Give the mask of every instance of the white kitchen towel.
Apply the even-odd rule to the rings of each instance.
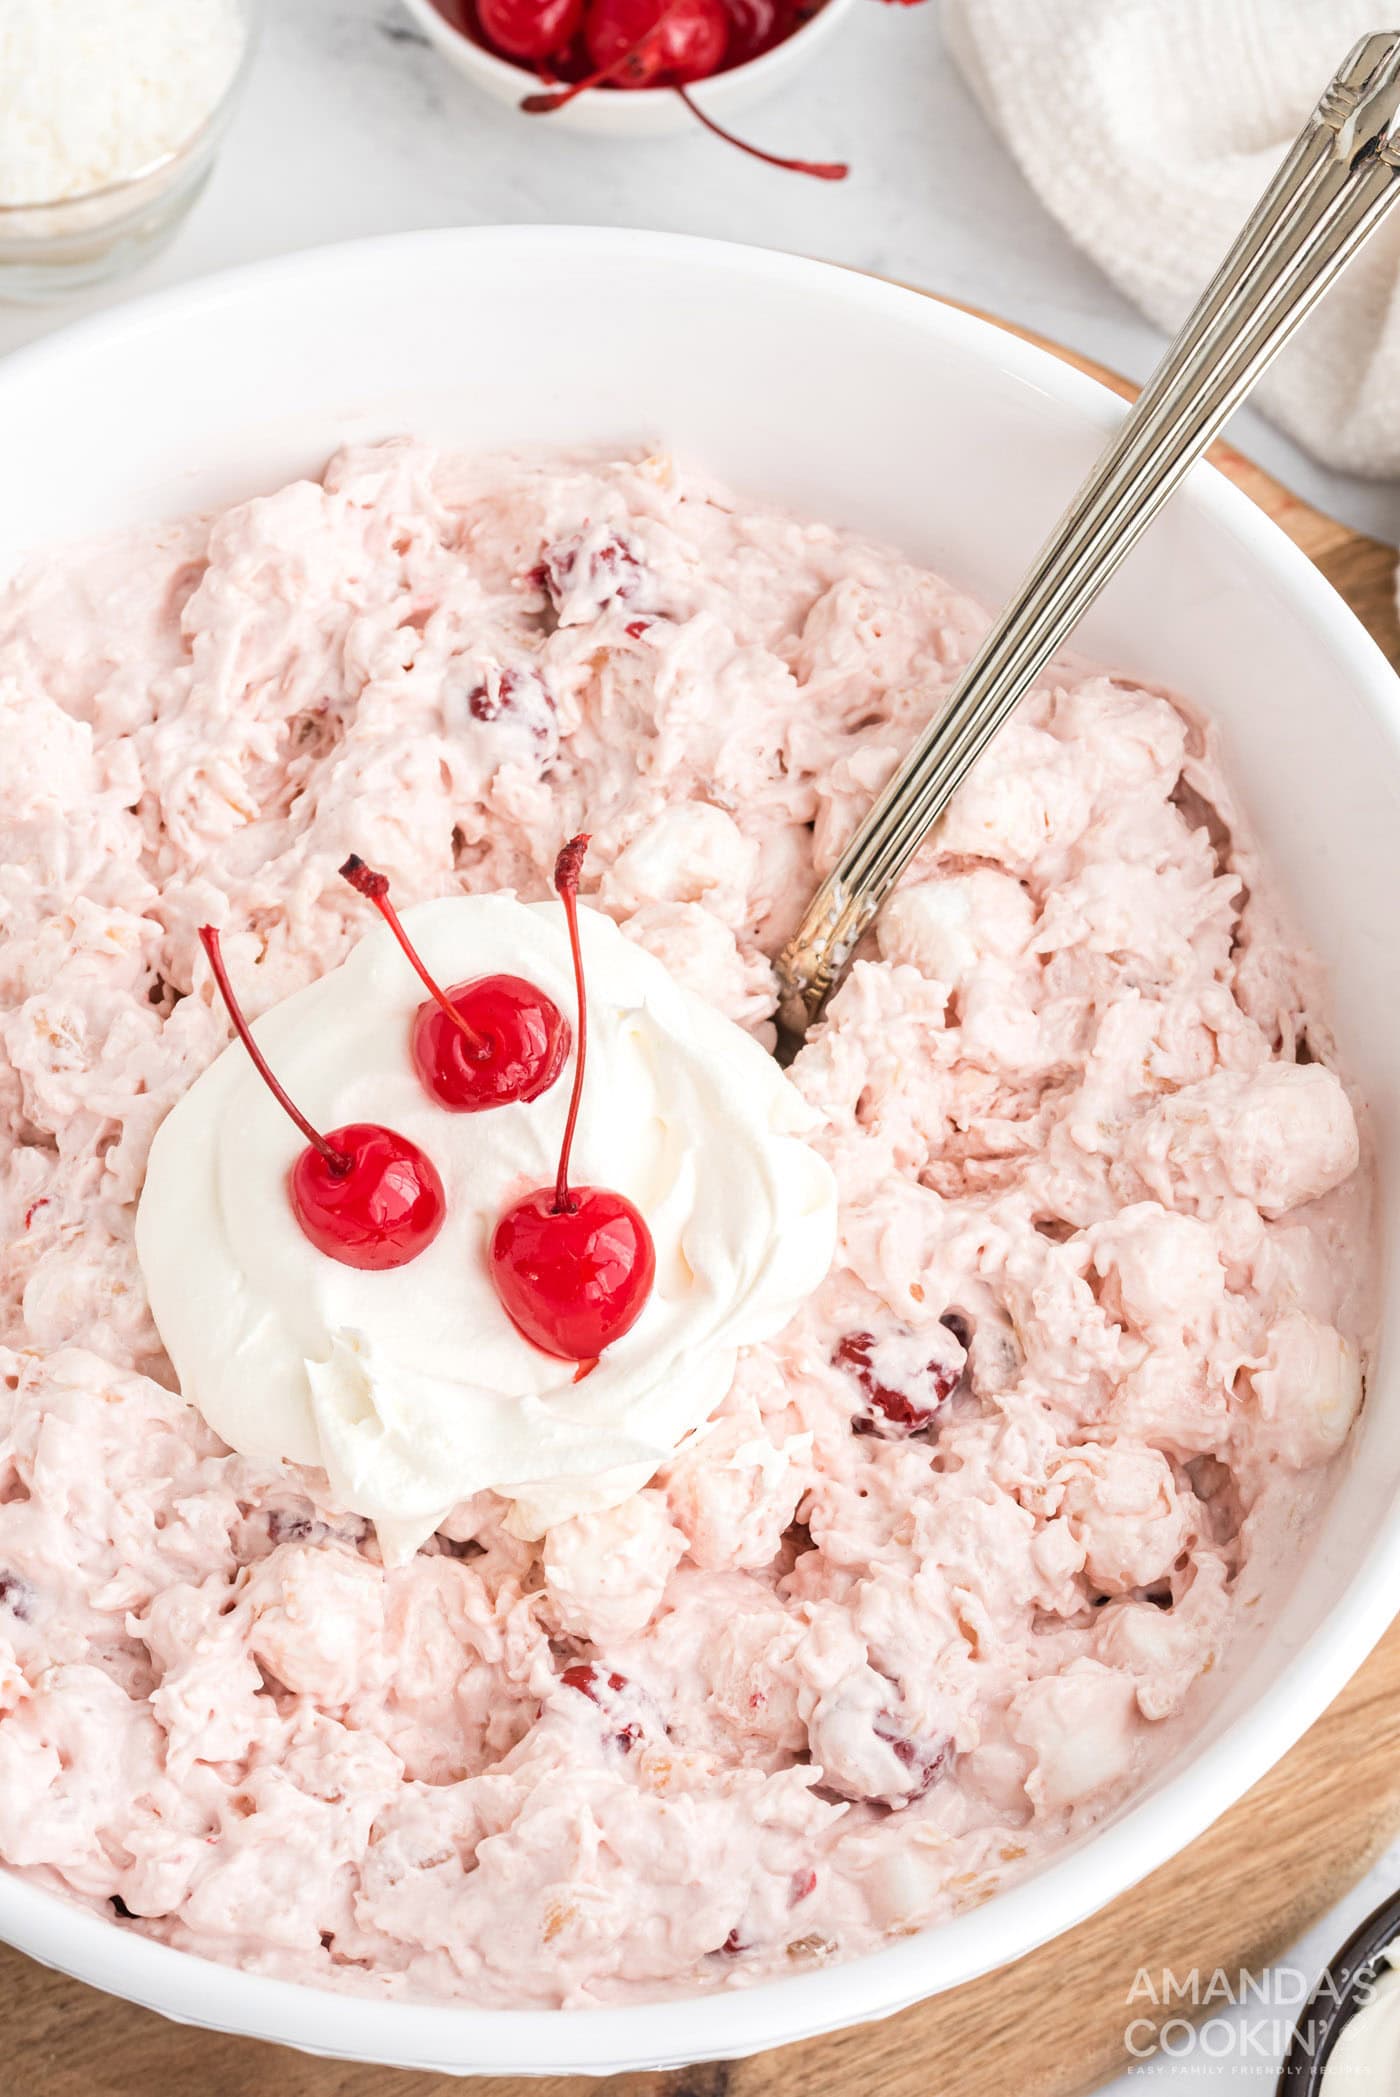
[[[986,111],[1038,195],[1075,242],[1161,327],[1174,330],[1190,309],[1332,74],[1363,33],[1400,26],[1400,0],[943,0],[948,44]],[[1384,478],[1400,474],[1400,211],[1400,207],[1316,309],[1258,392],[1259,405],[1318,458],[1355,473]]]

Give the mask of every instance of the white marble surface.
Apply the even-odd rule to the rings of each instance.
[[[911,9],[867,0],[782,101],[751,113],[749,134],[780,150],[851,159],[852,178],[833,186],[767,170],[702,135],[631,145],[578,137],[487,103],[413,38],[392,0],[268,0],[264,47],[211,187],[168,251],[134,278],[58,308],[0,307],[0,353],[111,300],[244,260],[355,235],[454,223],[579,221],[689,230],[822,256],[925,286],[1013,318],[1140,378],[1152,365],[1161,341],[1040,210],[967,96],[943,49],[934,4]],[[1112,2087],[1112,2097],[1142,2092],[1221,2097],[1270,2088],[1288,2016],[1256,2007],[1217,2018],[1184,2058],[1141,2065]],[[1247,410],[1230,434],[1300,492],[1362,528],[1400,538],[1400,490],[1326,474]],[[1400,1846],[1285,1963],[1311,1983],[1324,1960],[1368,1909],[1400,1881]],[[1124,2004],[1124,2028],[1143,2005]]]

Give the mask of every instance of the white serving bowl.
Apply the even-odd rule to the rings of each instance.
[[[689,90],[701,109],[727,127],[734,115],[776,92],[823,47],[839,22],[860,0],[827,0],[822,9],[791,36],[755,59],[696,84]],[[522,119],[604,137],[657,137],[699,127],[673,89],[630,90],[599,89],[582,94],[546,117],[532,116]],[[517,107],[524,96],[542,85],[531,70],[487,50],[448,21],[430,0],[400,0],[400,4],[443,58],[495,100]]]
[[[1005,594],[1122,408],[1102,387],[980,320],[877,280],[771,253],[670,236],[580,229],[513,228],[433,233],[355,244],[252,266],[78,325],[0,365],[0,569],[44,543],[245,496],[319,467],[338,441],[411,431],[466,447],[665,442],[754,495],[885,536],[993,600]],[[738,2056],[881,2015],[1010,1961],[1094,1911],[1188,1843],[1273,1764],[1337,1692],[1388,1623],[1400,1594],[1400,1395],[1389,1341],[1375,1368],[1352,1460],[1280,1614],[1240,1665],[1176,1762],[1114,1822],[984,1907],[850,1963],[719,1996],[588,2012],[495,2012],[361,2000],[237,1972],[161,1947],[0,1872],[0,1934],[40,1960],[179,2019],[351,2058],[451,2072],[604,2072]],[[1371,1098],[1386,1196],[1385,1285],[1394,1292],[1400,1176],[1400,955],[1391,900],[1400,889],[1400,685],[1365,632],[1305,558],[1220,474],[1198,468],[1107,592],[1081,638],[1100,657],[1191,694],[1221,723],[1234,776],[1310,935],[1331,963],[1345,1055]]]
[[[35,304],[99,284],[150,259],[172,236],[205,187],[253,61],[261,25],[262,0],[234,0],[242,37],[242,50],[218,100],[190,134],[156,160],[97,189],[57,199],[0,204],[0,300]]]

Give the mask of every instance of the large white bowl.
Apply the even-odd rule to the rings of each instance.
[[[994,599],[1007,590],[1122,407],[1107,392],[1041,352],[955,310],[859,275],[768,253],[649,233],[500,228],[376,240],[254,266],[78,326],[0,366],[0,571],[28,547],[241,496],[318,467],[336,442],[411,430],[470,447],[665,441],[756,495],[884,535]],[[1335,1694],[1387,1624],[1400,1596],[1400,1395],[1389,1343],[1375,1369],[1353,1460],[1285,1608],[1174,1767],[1093,1839],[979,1910],[844,1966],[701,2000],[585,2012],[498,2013],[364,2001],[239,1973],[163,1948],[0,1873],[0,1934],[41,1960],[178,2018],[342,2056],[449,2071],[598,2072],[736,2056],[879,2015],[1006,1963],[1090,1913],[1189,1842],[1276,1760]],[[1378,650],[1305,558],[1221,475],[1199,469],[1113,584],[1082,638],[1106,659],[1189,692],[1223,724],[1235,775],[1311,934],[1331,963],[1345,1052],[1372,1099],[1387,1198],[1386,1281],[1393,1282],[1400,1178],[1400,953],[1392,900],[1400,890],[1400,688]]]

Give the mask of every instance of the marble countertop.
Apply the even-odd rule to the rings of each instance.
[[[834,186],[767,169],[702,134],[628,143],[582,137],[489,103],[426,47],[392,0],[268,0],[264,44],[211,185],[169,249],[135,276],[57,307],[0,306],[0,353],[122,297],[262,256],[365,234],[469,222],[589,222],[691,231],[805,253],[876,271],[987,309],[1069,344],[1134,378],[1147,375],[1162,341],[1040,209],[972,102],[943,47],[934,0],[918,8],[863,4],[781,99],[747,114],[748,134],[781,151],[850,159],[852,178]],[[1134,2097],[1146,2088],[1180,2097],[1239,2097],[1245,2089],[1270,2091],[1282,2034],[1249,2029],[1249,2012],[1226,2011],[1180,2059],[1145,2062],[1112,2086],[1106,2097]],[[1400,540],[1400,488],[1328,473],[1248,409],[1231,426],[1231,439],[1308,499],[1364,531]],[[1311,1982],[1325,1957],[1400,1877],[1400,1845],[1282,1964]]]

